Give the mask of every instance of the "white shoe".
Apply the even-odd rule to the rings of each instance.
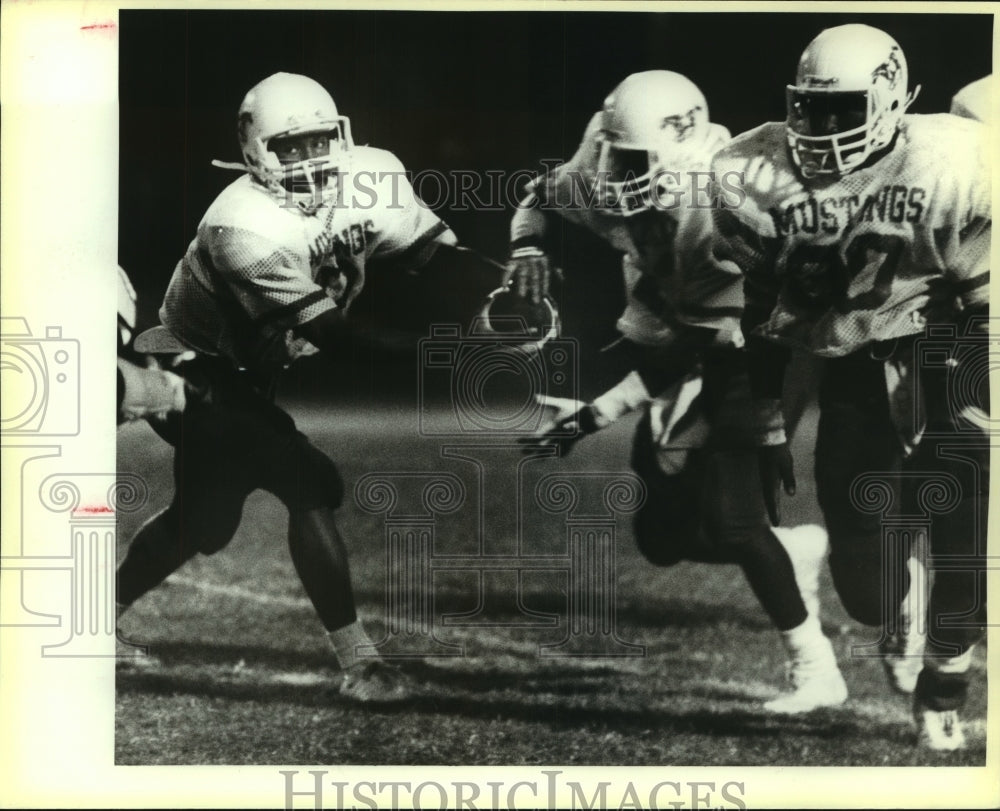
[[[890,635],[880,644],[884,668],[891,687],[900,694],[911,694],[915,688],[918,676],[923,666],[923,657],[926,641],[926,618],[928,583],[925,567],[917,558],[911,557],[908,561],[911,581],[910,589],[900,607],[898,632]]]
[[[377,659],[364,664],[360,664],[350,668],[345,673],[339,689],[340,695],[361,703],[387,703],[407,700],[413,695],[412,681],[397,668]]]
[[[914,714],[918,731],[918,746],[935,751],[955,751],[961,749],[965,746],[965,737],[957,710],[936,711],[923,706],[918,703],[914,707]]]
[[[823,638],[824,646],[820,655],[809,658],[799,657],[792,660],[788,666],[787,677],[792,687],[791,691],[765,703],[763,708],[768,712],[782,714],[797,714],[809,712],[817,708],[839,706],[846,701],[848,694],[847,686],[838,667],[833,649],[828,640]]]

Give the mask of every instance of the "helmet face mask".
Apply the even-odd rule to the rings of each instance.
[[[294,74],[278,73],[264,80],[249,91],[240,108],[238,134],[245,162],[252,175],[276,197],[307,212],[313,212],[322,205],[336,202],[342,186],[339,176],[344,173],[353,143],[348,118],[339,114],[331,96],[324,88],[312,79]],[[316,146],[323,138],[326,142],[326,155]],[[298,155],[293,147],[299,145]]]
[[[821,174],[845,174],[866,159],[869,153],[869,133],[868,122],[873,116],[873,103],[869,91],[805,92],[791,85],[787,89],[788,129],[794,132],[794,153],[796,161],[804,175],[808,177]]]
[[[785,129],[793,161],[804,177],[842,176],[860,167],[874,154],[891,145],[906,110],[916,97],[919,87],[907,96],[907,67],[903,52],[895,41],[883,32],[865,25],[846,25],[821,32],[805,50],[800,60],[795,84],[786,87],[787,120]]]
[[[267,152],[277,158],[281,169],[271,171],[286,193],[294,197],[303,194],[310,198],[319,197],[324,203],[334,199],[339,188],[338,177],[341,161],[338,157],[338,152],[346,152],[339,126],[326,132],[311,132],[298,135],[278,136],[270,139],[266,145]]]
[[[618,147],[612,140],[603,140],[598,160],[598,177],[602,187],[602,210],[621,216],[629,216],[652,206],[651,191],[651,183],[654,164],[647,150]]]
[[[599,151],[597,165],[598,183],[603,197],[601,211],[620,216],[628,216],[658,205],[662,184],[659,178],[670,170],[682,170],[706,139],[709,125],[707,104],[699,89],[682,74],[659,70],[631,74],[606,99],[602,116],[602,126],[597,136]]]

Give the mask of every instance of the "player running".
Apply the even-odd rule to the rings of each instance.
[[[728,130],[709,121],[707,104],[700,90],[685,76],[658,69],[628,76],[606,99],[603,110],[594,115],[573,158],[533,183],[512,220],[510,276],[518,294],[536,301],[547,292],[551,270],[546,249],[546,220],[554,213],[588,229],[620,251],[628,304],[616,325],[623,336],[614,349],[630,371],[619,384],[589,403],[562,402],[554,428],[530,442],[559,445],[565,454],[575,441],[642,407],[631,463],[647,487],[647,497],[635,521],[636,540],[644,556],[656,565],[669,566],[683,560],[740,564],[755,595],[779,631],[790,658],[793,690],[766,703],[769,712],[799,713],[844,702],[847,693],[831,644],[822,632],[819,617],[818,575],[827,540],[821,528],[772,529],[756,493],[758,473],[754,447],[743,443],[749,400],[738,319],[743,303],[738,269],[715,260],[711,248],[713,226],[706,180],[712,153],[729,140]],[[576,426],[576,434],[565,439],[566,429]]]
[[[794,477],[779,404],[789,347],[800,347],[826,358],[816,456],[816,487],[831,538],[830,564],[838,596],[853,619],[883,629],[881,643],[897,687],[913,689],[913,709],[922,745],[941,750],[959,749],[965,741],[958,714],[967,694],[973,645],[984,635],[986,524],[989,470],[988,411],[987,315],[991,227],[990,168],[982,124],[950,115],[904,115],[918,91],[908,92],[907,64],[900,46],[884,32],[861,24],[823,30],[802,53],[794,85],[787,87],[788,121],[766,124],[735,139],[716,154],[711,167],[718,174],[741,172],[745,198],[739,206],[717,208],[720,258],[737,263],[745,275],[744,333],[747,337],[765,501],[774,507],[779,482],[793,491]],[[892,517],[920,515],[930,520],[930,549],[936,559],[953,561],[936,571],[930,595],[930,625],[922,669],[914,685],[896,679],[901,625],[896,611],[909,588],[908,544],[896,542]]]
[[[425,267],[433,257],[447,269],[462,262],[452,230],[416,198],[398,159],[387,151],[353,145],[349,124],[323,86],[304,76],[278,72],[249,90],[239,110],[238,137],[245,163],[232,165],[244,173],[221,192],[207,211],[188,250],[175,269],[159,315],[164,325],[138,337],[144,351],[198,353],[179,369],[200,397],[190,398],[186,409],[153,426],[174,448],[174,500],[140,529],[118,571],[118,615],[197,553],[211,555],[228,545],[238,528],[245,499],[258,488],[274,493],[289,511],[288,540],[292,561],[345,674],[340,692],[359,700],[394,700],[407,694],[406,679],[379,659],[356,613],[346,550],[334,517],[345,491],[337,466],[308,440],[272,398],[279,371],[297,358],[318,351],[337,353],[359,338],[378,340],[345,316],[365,283],[366,264],[378,261],[402,270]]]

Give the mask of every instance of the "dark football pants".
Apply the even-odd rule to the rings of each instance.
[[[894,625],[899,604],[909,589],[907,538],[922,530],[929,534],[930,568],[934,570],[928,621],[928,652],[945,657],[959,654],[984,637],[985,628],[985,553],[989,474],[989,441],[959,423],[948,403],[948,383],[943,366],[919,369],[925,395],[928,430],[914,454],[906,459],[890,416],[883,361],[874,360],[867,349],[827,363],[820,395],[821,412],[816,449],[816,487],[830,536],[832,581],[845,608],[856,621],[872,626]],[[968,674],[950,677],[925,670],[917,689],[927,703],[939,709],[955,708],[963,701]],[[913,341],[902,342],[896,351],[913,352]]]
[[[151,423],[156,431],[175,448],[173,471],[175,491],[169,507],[141,529],[119,571],[118,601],[128,605],[197,553],[210,555],[222,549],[232,540],[241,521],[244,502],[251,493],[260,488],[276,495],[290,511],[292,535],[310,532],[316,522],[308,518],[317,510],[338,508],[343,498],[343,482],[334,463],[297,430],[291,417],[261,393],[246,376],[221,359],[201,356],[179,368],[190,384],[205,395],[202,399],[190,396],[184,414],[173,414],[164,423]]]
[[[746,388],[746,379],[734,380],[732,366],[707,364],[705,368],[702,399],[712,430],[707,446],[691,450],[682,472],[668,476],[660,467],[650,428],[650,412],[647,408],[636,429],[632,453],[632,466],[647,488],[647,497],[635,518],[635,536],[640,551],[652,564],[669,567],[682,560],[740,565],[760,603],[780,631],[796,627],[806,619],[806,612],[787,552],[771,531],[761,496],[756,450],[738,445],[736,422],[750,413],[747,407],[740,416],[730,412],[739,405],[731,398],[732,386]]]

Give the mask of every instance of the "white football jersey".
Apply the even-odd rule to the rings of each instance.
[[[617,324],[619,331],[630,340],[641,345],[665,345],[673,342],[686,325],[709,327],[735,334],[742,305],[742,283],[738,269],[713,257],[710,177],[709,168],[712,153],[730,138],[726,128],[712,123],[703,152],[689,165],[677,168],[663,205],[625,217],[606,208],[594,196],[600,145],[597,139],[602,118],[600,112],[590,120],[579,148],[570,160],[533,182],[529,190],[534,192],[542,209],[550,210],[597,235],[625,255],[622,263],[627,305]]]
[[[994,83],[993,76],[989,75],[971,83],[965,86],[953,97],[950,112],[957,115],[978,120],[988,124],[991,119],[991,113],[996,104],[993,92]]]
[[[742,199],[731,200],[732,208],[716,207],[719,257],[735,261],[744,271],[747,315],[760,335],[825,356],[843,356],[869,343],[921,332],[928,312],[950,312],[956,297],[969,305],[987,301],[991,222],[991,186],[985,127],[978,122],[946,114],[905,116],[892,150],[874,162],[841,177],[803,183],[789,159],[784,123],[768,123],[738,137],[716,154],[712,165],[717,175],[736,171],[742,178]]]
[[[310,214],[273,196],[247,173],[223,190],[205,213],[194,240],[174,271],[159,315],[164,325],[185,344],[204,353],[226,355],[242,366],[282,366],[299,356],[316,352],[316,347],[292,334],[292,329],[333,308],[347,309],[365,284],[366,262],[371,259],[390,259],[408,268],[418,267],[428,258],[435,242],[452,244],[457,240],[445,223],[416,198],[400,161],[388,151],[367,147],[354,147],[347,172],[339,178],[343,185],[339,200]]]

